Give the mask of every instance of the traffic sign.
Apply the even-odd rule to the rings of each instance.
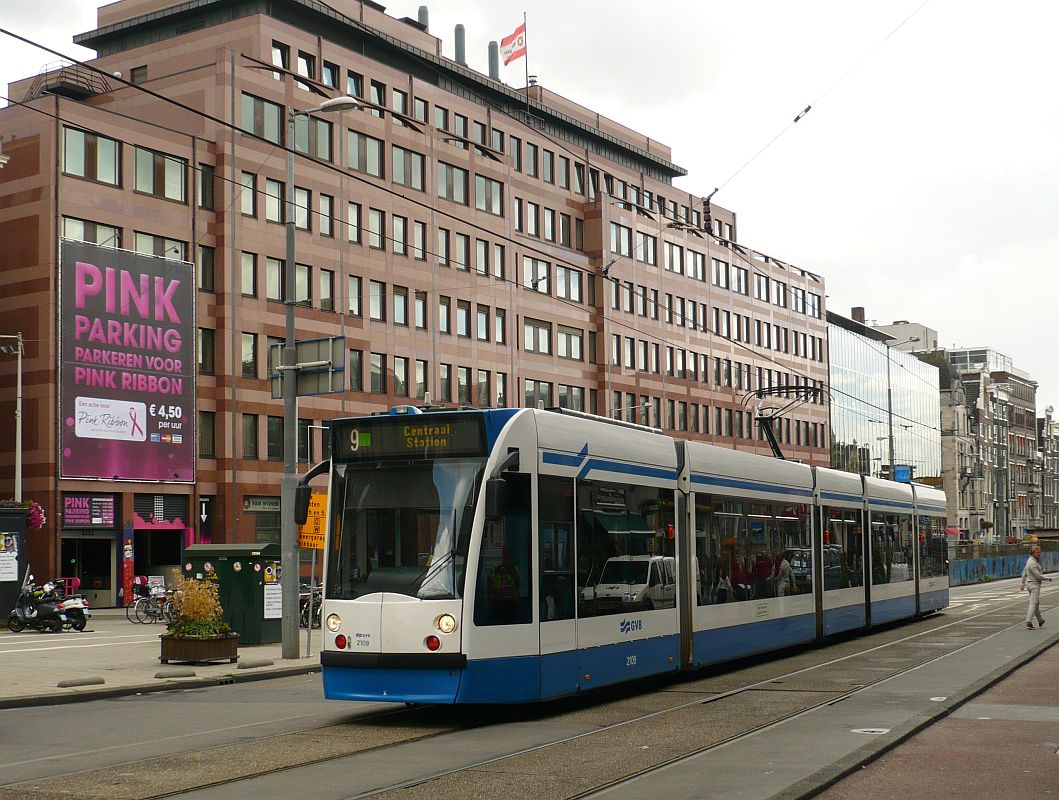
[[[326,493],[313,493],[310,500],[307,519],[305,524],[298,528],[298,547],[306,549],[323,550],[326,525],[327,497]]]

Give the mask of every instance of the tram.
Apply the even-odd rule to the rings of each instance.
[[[297,506],[307,503],[308,480],[326,473],[330,479],[324,574],[322,669],[325,698],[430,703],[520,703],[549,699],[661,673],[688,670],[937,611],[948,604],[944,493],[930,487],[883,481],[668,437],[658,430],[562,409],[421,410],[407,405],[385,414],[332,421],[331,458],[302,478]]]

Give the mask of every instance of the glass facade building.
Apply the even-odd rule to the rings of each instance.
[[[887,345],[888,336],[858,323],[828,312],[831,432],[831,462],[833,468],[881,478],[890,478],[890,439],[892,435],[895,479],[941,485],[941,444],[939,374],[937,368]],[[891,399],[892,403],[892,434],[890,425]]]

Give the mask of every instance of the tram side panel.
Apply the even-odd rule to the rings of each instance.
[[[541,690],[544,697],[607,685],[678,669],[679,663],[677,568],[675,563],[676,525],[674,514],[676,470],[673,440],[655,433],[589,419],[538,412],[539,461],[538,496],[538,532],[540,575],[540,606]]]
[[[935,488],[913,483],[916,512],[917,542],[918,613],[925,614],[945,608],[949,601],[948,556],[946,533],[946,499],[943,492]]]
[[[865,554],[865,516],[862,477],[855,474],[823,468],[815,468],[816,495],[821,561],[820,578],[823,584],[822,600],[823,634],[828,635],[865,628],[867,624],[867,589],[865,585],[867,566]]]
[[[701,666],[812,641],[816,635],[816,610],[813,586],[818,572],[812,552],[813,477],[810,467],[698,443],[686,443],[687,462],[692,492],[691,507],[695,560],[695,577],[691,665]]]
[[[864,477],[868,516],[870,622],[873,626],[915,616],[917,612],[916,596],[914,540],[914,505],[911,487],[906,484]]]

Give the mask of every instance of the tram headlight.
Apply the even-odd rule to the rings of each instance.
[[[435,621],[435,626],[441,633],[446,634],[452,633],[456,628],[456,620],[451,614],[441,614]]]
[[[338,614],[332,613],[327,616],[326,621],[327,629],[332,632],[337,632],[341,626],[341,619]]]

